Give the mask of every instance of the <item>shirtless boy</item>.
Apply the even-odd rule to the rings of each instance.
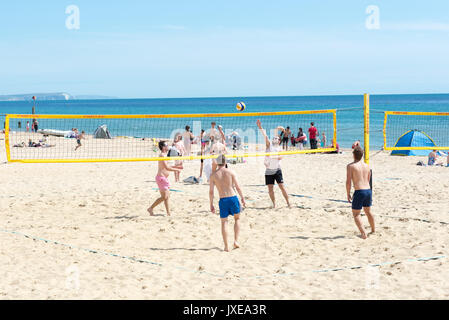
[[[240,230],[240,216],[241,208],[239,200],[235,193],[234,188],[236,189],[241,199],[242,207],[246,206],[244,198],[235,173],[225,167],[226,163],[226,159],[224,155],[220,155],[217,159],[218,169],[214,172],[212,174],[210,178],[210,188],[209,192],[210,204],[210,209],[212,213],[215,213],[214,202],[214,186],[216,186],[220,197],[219,205],[221,222],[221,227],[224,244],[224,251],[229,252],[229,248],[227,240],[227,234],[228,216],[233,215],[235,220],[234,231],[234,243],[233,248],[236,249],[240,247],[238,241]]]
[[[181,170],[168,165],[166,161],[158,161],[158,171],[156,177],[156,182],[158,186],[161,196],[147,209],[151,216],[154,216],[153,209],[158,205],[163,202],[164,202],[168,217],[170,216],[169,203],[169,192],[170,184],[168,178],[170,171],[177,172]],[[161,150],[160,157],[167,157],[167,155],[169,148],[166,141],[159,141],[159,149]]]
[[[77,146],[75,147],[75,151],[80,147],[82,146],[81,141],[83,139],[85,139],[85,131],[81,131],[83,132],[81,134],[77,134],[76,136],[77,142]]]
[[[371,228],[371,232],[370,234],[375,232],[375,227],[374,218],[371,212],[370,208],[372,204],[372,191],[370,187],[370,182],[371,172],[369,166],[362,161],[361,160],[363,156],[363,149],[359,146],[355,146],[353,153],[354,161],[347,166],[347,178],[346,182],[347,198],[350,203],[352,202],[352,210],[355,223],[361,234],[361,239],[366,239],[367,236],[362,223],[360,214],[362,207],[368,219]],[[355,192],[351,198],[351,184],[354,184]]]

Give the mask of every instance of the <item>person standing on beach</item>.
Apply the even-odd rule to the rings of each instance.
[[[317,149],[317,141],[316,139],[318,131],[317,130],[315,126],[314,127],[314,122],[311,122],[311,126],[308,130],[309,134],[309,138],[311,149]]]
[[[29,132],[30,128],[29,120],[28,122],[27,120],[26,127],[26,132]]]
[[[371,234],[375,232],[375,225],[374,218],[370,210],[372,203],[372,191],[370,185],[371,171],[368,165],[362,161],[363,151],[359,145],[354,148],[353,155],[354,161],[347,166],[347,177],[346,182],[347,198],[350,203],[352,203],[352,210],[355,223],[361,234],[361,239],[366,239],[367,237],[365,230],[362,223],[360,214],[362,207],[368,219],[371,229]],[[353,184],[355,191],[352,197],[351,195],[351,184]]]
[[[184,144],[185,154],[186,156],[190,156],[191,154],[191,150],[192,140],[194,139],[194,135],[193,134],[190,130],[190,126],[186,125],[185,130],[182,136]]]
[[[75,147],[75,151],[80,147],[82,146],[81,141],[83,139],[85,139],[85,131],[82,131],[81,134],[77,134],[76,136],[77,142],[77,146]]]
[[[222,126],[218,126],[218,134],[220,138],[215,138],[215,136],[211,136],[211,143],[212,143],[210,151],[211,155],[223,155],[227,153],[227,150],[225,142],[225,137]],[[213,171],[214,173],[217,168],[217,163],[216,158],[212,158],[212,173]]]
[[[36,118],[34,121],[34,130],[36,134],[38,130],[38,122]]]
[[[154,216],[154,211],[153,213],[154,208],[160,204],[160,203],[164,202],[166,210],[168,216],[170,216],[169,203],[169,199],[170,191],[169,193],[170,185],[168,178],[170,171],[179,172],[180,170],[167,164],[167,161],[163,160],[158,161],[158,171],[156,177],[156,182],[158,186],[161,196],[156,200],[154,202],[147,210],[151,216]],[[168,145],[166,141],[160,141],[158,145],[161,152],[159,157],[166,157],[169,149]]]
[[[184,149],[184,144],[182,141],[183,137],[181,133],[177,133],[174,140],[173,147],[177,150],[178,154],[178,156],[185,156],[186,152],[185,147]],[[173,167],[180,169],[178,172],[175,172],[175,182],[179,182],[180,180],[180,173],[183,168],[184,170],[183,164],[183,160],[175,160],[175,166]],[[189,137],[189,141],[190,143],[190,139]]]
[[[222,235],[224,243],[224,251],[229,252],[229,248],[227,240],[227,234],[228,216],[230,215],[234,216],[235,221],[234,230],[234,241],[233,248],[235,249],[239,248],[238,240],[240,232],[240,220],[241,206],[238,198],[235,193],[234,187],[240,197],[242,205],[244,209],[246,206],[243,194],[239,184],[235,173],[225,167],[226,163],[226,159],[224,155],[220,155],[217,159],[218,169],[214,172],[212,174],[210,178],[210,187],[209,191],[210,207],[211,212],[215,214],[214,199],[214,188],[216,185],[220,198],[219,205]]]
[[[285,188],[283,179],[282,172],[280,165],[281,156],[265,156],[265,164],[266,168],[265,175],[265,182],[268,187],[269,193],[270,198],[273,204],[273,208],[275,208],[275,204],[274,183],[276,181],[286,201],[289,208],[291,207],[289,201],[289,197],[287,192]],[[280,152],[280,137],[276,135],[270,143],[270,141],[265,131],[262,127],[260,120],[257,120],[257,125],[260,130],[265,138],[266,148],[266,152],[269,153]],[[283,127],[278,127],[277,130],[284,130]]]

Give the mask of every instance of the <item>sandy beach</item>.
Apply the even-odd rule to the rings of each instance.
[[[352,159],[351,153],[286,156],[282,161],[285,183],[294,208],[287,208],[277,187],[278,208],[271,209],[263,174],[263,157],[230,166],[239,177],[248,206],[242,215],[241,248],[228,253],[223,252],[219,217],[209,212],[208,184],[192,185],[174,182],[174,177],[170,175],[172,217],[167,217],[162,205],[155,209],[156,217],[150,217],[146,210],[159,194],[155,181],[157,162],[54,164],[5,164],[4,135],[0,135],[0,212],[1,216],[0,231],[0,299],[449,299],[448,259],[449,233],[449,168],[415,166],[424,157],[392,157],[386,152],[372,154],[374,213],[378,230],[365,241],[359,237],[345,192],[346,166]],[[180,179],[199,174],[199,160],[186,162]],[[369,221],[363,217],[366,228]]]

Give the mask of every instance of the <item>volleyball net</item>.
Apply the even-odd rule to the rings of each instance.
[[[408,112],[386,111],[384,114],[384,125],[383,129],[384,143],[384,150],[449,150],[449,113],[441,112]]]
[[[81,162],[155,161],[164,160],[188,160],[213,158],[218,155],[211,150],[220,150],[219,145],[226,146],[226,157],[255,157],[269,155],[286,155],[306,153],[336,152],[337,124],[336,110],[314,110],[306,111],[245,113],[148,115],[5,115],[5,137],[6,155],[9,162],[38,163]],[[265,138],[256,125],[259,119],[270,140],[275,136],[281,136],[287,144],[287,149],[282,148],[282,141],[279,152],[266,152]],[[311,149],[308,130],[312,121],[317,129],[317,148]],[[170,152],[168,157],[161,157],[158,145],[160,141],[166,141],[169,146],[175,149],[176,153]],[[303,129],[305,137],[298,137],[299,128]]]

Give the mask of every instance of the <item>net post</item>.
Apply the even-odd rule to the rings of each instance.
[[[366,93],[364,95],[364,159],[366,164],[369,164],[369,117],[370,99],[370,95]]]
[[[8,162],[10,162],[11,158],[10,157],[10,145],[9,128],[10,130],[9,121],[9,115],[6,115],[5,120],[5,141],[6,157]]]

